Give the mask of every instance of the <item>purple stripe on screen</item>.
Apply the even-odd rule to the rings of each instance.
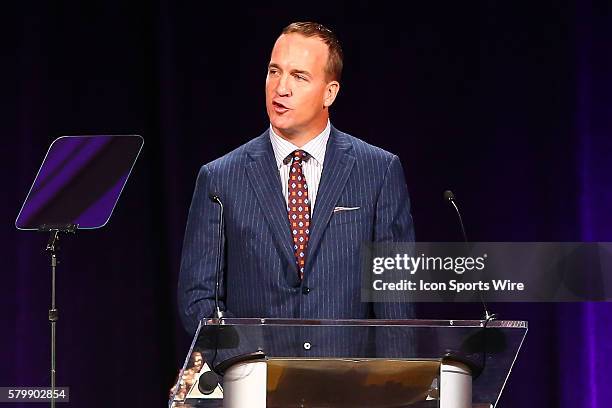
[[[78,150],[82,148],[85,143],[85,139],[79,138],[73,138],[69,143],[65,143],[66,137],[56,139],[49,148],[50,150],[49,154],[53,154],[54,158],[47,163],[46,162],[45,171],[38,174],[36,180],[38,185],[43,185],[47,183],[50,177],[60,170],[62,165],[73,155],[77,154]]]
[[[92,226],[90,225],[102,226],[107,222],[112,213],[113,208],[115,205],[123,187],[130,173],[128,172],[118,180],[116,184],[81,214],[78,217],[75,222],[76,224],[81,225]]]

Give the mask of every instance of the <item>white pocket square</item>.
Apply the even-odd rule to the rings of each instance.
[[[333,211],[334,213],[342,211],[348,211],[357,210],[361,208],[359,207],[352,207],[338,206],[333,209]]]

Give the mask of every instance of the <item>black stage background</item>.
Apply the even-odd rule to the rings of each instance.
[[[94,2],[13,2],[3,5],[1,83],[2,170],[1,231],[2,275],[0,289],[0,385],[47,385],[49,350],[47,314],[50,286],[48,262],[42,251],[47,236],[16,231],[12,225],[50,141],[61,135],[138,133],[144,136],[146,145],[110,223],[102,230],[80,232],[64,244],[58,278],[60,314],[58,348],[59,383],[71,387],[72,407],[162,406],[190,343],[178,320],[175,294],[183,231],[198,167],[260,134],[268,126],[264,103],[264,81],[269,54],[280,29],[293,20],[317,20],[336,30],[346,53],[341,92],[332,110],[333,125],[401,156],[411,194],[418,241],[459,240],[457,219],[441,197],[444,189],[452,188],[461,204],[469,237],[475,241],[549,241],[612,240],[612,136],[612,7],[608,1],[548,1],[414,2],[399,6],[394,2],[266,3],[146,1],[106,1]],[[528,319],[530,332],[501,401],[501,407],[604,407],[612,397],[603,369],[612,356],[612,309],[609,304],[500,304],[491,306],[505,319]],[[421,318],[480,318],[479,306],[423,305],[419,307]]]

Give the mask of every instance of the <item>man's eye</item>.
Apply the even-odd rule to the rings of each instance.
[[[274,69],[269,69],[268,74],[271,75],[276,75],[278,72],[278,70]]]
[[[304,76],[299,74],[294,74],[295,78],[301,81],[305,81],[308,79]]]

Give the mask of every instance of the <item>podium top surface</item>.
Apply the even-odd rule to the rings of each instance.
[[[381,327],[381,326],[398,327],[456,327],[475,328],[484,327],[485,323],[488,328],[523,329],[528,329],[528,321],[512,320],[491,320],[487,323],[483,320],[433,320],[421,319],[399,320],[373,319],[299,319],[277,318],[224,318],[220,319],[202,319],[199,326],[313,326],[343,326],[347,327],[358,326]]]

